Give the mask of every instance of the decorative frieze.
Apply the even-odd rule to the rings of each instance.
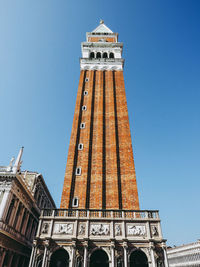
[[[108,224],[91,224],[90,227],[90,235],[98,236],[98,235],[100,236],[105,235],[109,235],[110,233],[110,225]]]
[[[145,236],[146,234],[146,227],[143,225],[128,224],[127,227],[127,234],[130,236]]]
[[[63,234],[72,235],[73,233],[73,224],[71,223],[55,223],[54,225],[54,229],[53,233],[56,234]]]

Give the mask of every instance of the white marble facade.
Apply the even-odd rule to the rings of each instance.
[[[179,246],[167,249],[168,258],[169,262],[169,266],[174,267],[188,267],[186,266],[195,267],[199,267],[200,265],[200,240],[196,241],[198,242],[186,244]]]
[[[127,267],[131,265],[131,254],[139,251],[143,253],[147,259],[149,267],[168,267],[165,241],[162,236],[159,216],[157,211],[111,211],[107,210],[102,212],[101,210],[46,210],[42,211],[34,247],[32,251],[32,255],[29,267],[41,266],[46,267],[52,266],[51,263],[53,255],[60,249],[65,250],[68,256],[68,264],[65,266],[76,267],[87,267],[91,266],[91,257],[95,250],[103,250],[106,254],[108,258],[108,267],[121,266]],[[121,265],[117,262],[121,259]]]
[[[16,161],[12,158],[9,166],[0,166],[0,267],[5,267],[16,266],[24,267],[28,266],[32,243],[36,233],[41,208],[52,208],[56,206],[44,182],[42,175],[35,172],[21,171],[21,160],[23,148],[21,148]]]

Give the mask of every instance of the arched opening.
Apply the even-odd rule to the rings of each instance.
[[[118,257],[117,260],[117,267],[123,267],[123,261],[122,257]]]
[[[90,267],[109,267],[109,260],[108,256],[106,252],[100,249],[99,249],[95,251],[94,251],[91,256],[90,259]]]
[[[91,52],[90,54],[90,58],[94,58],[94,52]]]
[[[40,255],[37,259],[36,267],[42,267],[43,255]]]
[[[112,51],[109,56],[109,58],[114,58],[114,53]]]
[[[107,52],[104,52],[103,54],[103,58],[108,58],[108,56]]]
[[[69,255],[67,251],[63,249],[60,249],[56,251],[52,254],[50,261],[50,267],[68,267],[69,265]]]
[[[101,58],[101,54],[102,53],[98,52],[97,51],[96,58]]]
[[[130,256],[130,267],[146,267],[150,266],[148,264],[148,260],[146,255],[143,251],[139,250],[136,250],[132,252]]]
[[[76,258],[76,267],[82,267],[82,265],[83,261],[81,257],[80,256]]]

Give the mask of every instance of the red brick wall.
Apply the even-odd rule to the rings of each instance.
[[[119,153],[120,162],[122,206],[123,209],[139,209],[139,204],[134,164],[132,146],[129,123],[126,99],[123,74],[123,71],[115,71],[115,81],[118,127]],[[105,130],[106,134],[105,137],[106,145],[105,149],[106,161],[106,209],[119,209],[118,179],[116,146],[115,115],[115,108],[113,88],[113,71],[105,71],[105,119],[106,125]],[[89,208],[96,209],[102,208],[102,174],[103,130],[103,71],[96,71],[94,107],[93,134],[92,144],[91,167],[90,200],[90,204]],[[84,143],[84,150],[78,151],[77,166],[81,166],[82,170],[81,176],[76,176],[74,195],[79,198],[79,208],[85,208],[86,200],[86,193],[88,165],[89,140],[90,132],[91,108],[92,101],[93,81],[94,71],[86,71],[86,76],[90,80],[85,83],[85,88],[88,92],[88,96],[84,96],[83,105],[87,105],[87,110],[82,112],[82,122],[86,122],[86,128],[80,131],[80,143]],[[84,71],[81,71],[74,117],[70,142],[63,190],[61,202],[61,208],[68,208],[74,159],[74,154],[78,121],[80,106]]]

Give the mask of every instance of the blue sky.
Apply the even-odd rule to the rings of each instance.
[[[79,57],[81,56],[80,43],[85,40],[85,33],[94,29],[98,24],[100,19],[104,19],[106,25],[119,34],[119,40],[124,43],[125,67],[124,72],[131,129],[141,209],[160,209],[164,237],[168,240],[168,245],[176,245],[196,241],[200,236],[199,222],[200,218],[199,198],[200,178],[199,172],[200,160],[199,154],[200,148],[200,103],[200,49],[200,0],[143,0],[121,1],[112,0],[106,1],[86,0],[82,1],[52,0],[35,1],[20,0],[16,1],[0,0],[0,126],[0,165],[7,165],[13,155],[16,156],[20,147],[24,145],[23,169],[32,170],[42,173],[57,204],[59,206],[63,182],[79,77]]]

